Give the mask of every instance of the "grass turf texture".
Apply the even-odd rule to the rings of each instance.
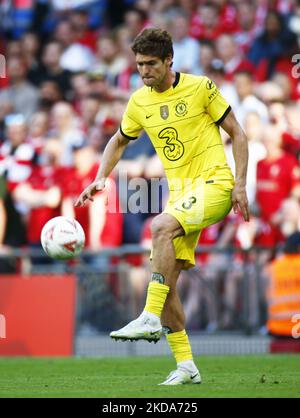
[[[163,381],[169,372],[174,369],[174,361],[167,357],[159,357],[99,359],[81,358],[52,359],[10,358],[0,358],[0,397],[83,397],[116,398],[128,397],[139,398],[173,398],[230,397],[300,397],[300,355],[268,355],[254,356],[205,356],[196,358],[196,362],[200,368],[203,381],[202,385],[185,385],[170,387],[156,385]]]

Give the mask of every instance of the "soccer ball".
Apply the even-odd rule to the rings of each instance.
[[[46,223],[43,228],[41,234],[41,244],[46,254],[52,258],[59,260],[67,260],[79,255],[83,248],[85,243],[85,236],[84,231],[78,221],[74,219],[61,216],[53,218]]]

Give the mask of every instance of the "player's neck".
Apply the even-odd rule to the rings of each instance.
[[[154,87],[154,90],[159,93],[161,93],[167,90],[174,84],[176,77],[176,72],[171,70],[167,72],[165,77],[159,85]]]

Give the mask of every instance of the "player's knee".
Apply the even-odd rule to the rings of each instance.
[[[173,225],[171,223],[166,216],[157,216],[157,217],[153,219],[151,228],[152,238],[153,240],[162,239],[173,239],[174,229]]]

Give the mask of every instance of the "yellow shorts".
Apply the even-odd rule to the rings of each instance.
[[[206,181],[199,182],[188,191],[184,191],[182,195],[172,199],[171,196],[163,213],[167,213],[175,217],[184,229],[186,235],[173,239],[177,259],[185,260],[184,269],[188,269],[195,266],[195,249],[198,243],[201,232],[205,227],[216,223],[223,219],[230,211],[232,207],[231,197],[231,193],[233,186],[233,181],[223,181],[212,180],[205,182]]]

